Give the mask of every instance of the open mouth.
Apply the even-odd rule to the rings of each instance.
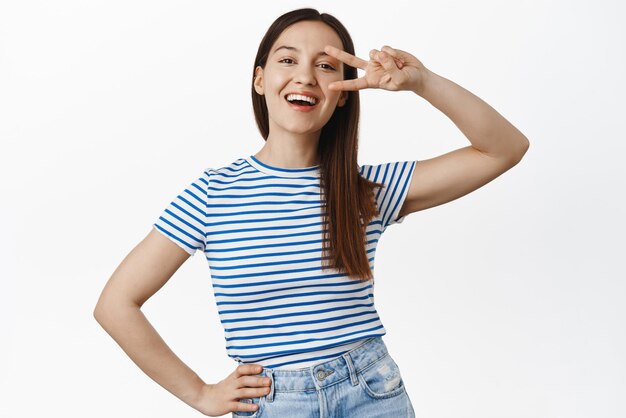
[[[288,99],[288,102],[294,104],[302,106],[313,106],[315,105],[309,102],[300,100],[296,100],[290,101]]]
[[[316,106],[319,100],[313,97],[304,96],[295,94],[288,94],[284,97],[286,101],[291,104],[298,107],[311,108]]]

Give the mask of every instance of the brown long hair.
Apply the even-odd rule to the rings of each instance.
[[[360,106],[358,91],[348,91],[348,98],[344,106],[336,108],[330,119],[321,131],[318,151],[320,156],[320,188],[325,201],[325,211],[322,218],[328,226],[323,233],[324,243],[322,257],[323,267],[336,269],[340,272],[362,281],[367,281],[373,277],[366,251],[366,226],[374,216],[379,214],[374,198],[373,187],[382,187],[383,184],[370,181],[360,175],[357,161],[359,116]],[[252,102],[257,125],[265,141],[269,134],[268,111],[264,97],[258,94],[254,87],[254,71],[258,66],[265,67],[270,49],[276,40],[287,27],[300,21],[320,21],[331,27],[341,39],[344,51],[354,55],[354,45],[348,32],[341,22],[332,15],[309,8],[303,8],[288,12],[277,18],[268,29],[259,46],[253,67],[252,82]],[[357,79],[357,69],[344,63],[343,79]]]

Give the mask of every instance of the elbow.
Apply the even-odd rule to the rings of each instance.
[[[105,328],[106,321],[108,308],[107,308],[105,303],[101,300],[99,300],[94,309],[92,314],[95,320],[104,328]]]
[[[92,314],[95,320],[105,329],[119,316],[120,310],[120,305],[119,301],[101,295],[94,309]]]
[[[529,141],[524,135],[517,141],[511,156],[511,165],[513,166],[518,164],[523,158],[529,148]]]
[[[524,136],[521,141],[522,154],[521,155],[520,160],[527,151],[528,151],[529,147],[529,142],[528,138]]]
[[[106,291],[109,290],[105,287],[99,296],[95,306],[92,314],[94,318],[103,328],[106,321],[107,316],[109,316],[112,310],[111,305],[112,305],[111,301],[110,292]]]
[[[137,310],[140,310],[141,306],[123,296],[118,296],[114,293],[108,292],[103,292],[96,304],[92,314],[95,320],[106,330],[108,330],[121,322],[124,322],[129,312]]]

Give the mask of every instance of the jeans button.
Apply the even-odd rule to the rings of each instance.
[[[318,379],[318,380],[322,381],[323,380],[334,372],[333,370],[323,370],[321,369],[317,371],[316,376]]]

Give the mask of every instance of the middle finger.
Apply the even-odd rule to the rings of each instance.
[[[271,382],[270,378],[266,377],[245,376],[240,378],[241,383],[248,387],[257,387],[268,386]]]

